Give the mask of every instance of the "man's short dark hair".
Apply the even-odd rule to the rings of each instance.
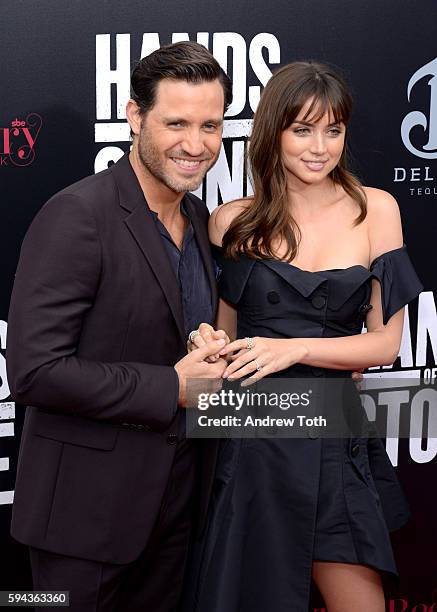
[[[156,101],[156,91],[158,83],[164,79],[171,79],[196,83],[209,82],[217,80],[221,83],[224,93],[224,112],[232,102],[232,85],[230,79],[210,52],[203,46],[195,42],[184,41],[163,46],[140,60],[132,72],[131,81],[131,98],[137,103],[141,114],[148,112],[154,105]]]

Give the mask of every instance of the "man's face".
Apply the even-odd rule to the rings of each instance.
[[[224,92],[219,80],[196,84],[183,81],[164,79],[158,83],[155,105],[141,119],[136,144],[139,158],[145,170],[173,191],[178,193],[196,189],[201,183],[206,173],[217,160],[220,150],[223,126]]]

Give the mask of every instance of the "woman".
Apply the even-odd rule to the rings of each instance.
[[[398,354],[403,324],[403,306],[422,290],[403,245],[399,210],[395,200],[385,191],[362,186],[346,168],[346,131],[351,111],[351,97],[340,77],[325,65],[298,61],[279,70],[267,84],[255,115],[249,153],[255,196],[218,207],[210,218],[210,237],[221,273],[220,284],[221,297],[217,327],[225,330],[231,340],[220,355],[232,358],[223,376],[229,380],[246,379],[244,385],[268,376],[350,379],[351,371],[394,362]],[[388,532],[404,523],[409,512],[380,439],[372,438],[323,439],[313,436],[306,439],[264,439],[226,440],[221,446],[208,526],[201,545],[192,610],[210,612],[302,612],[308,609],[311,576],[322,594],[329,612],[385,611],[381,574],[396,573]],[[193,346],[200,346],[212,330],[203,325],[200,334],[194,334]],[[352,402],[343,408],[352,412],[363,410],[347,389]],[[364,319],[368,333],[361,334]]]

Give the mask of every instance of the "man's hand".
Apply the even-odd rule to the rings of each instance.
[[[179,391],[178,406],[185,407],[187,403],[187,379],[195,379],[216,380],[221,378],[224,371],[228,363],[223,359],[218,359],[211,363],[206,362],[208,357],[218,354],[225,344],[225,339],[222,338],[217,340],[212,340],[200,347],[193,350],[187,355],[179,361],[174,366],[179,378]]]
[[[205,345],[213,340],[225,339],[225,344],[227,344],[231,341],[224,330],[216,330],[210,325],[206,323],[200,323],[198,330],[199,334],[195,335],[192,341],[188,340],[187,347],[188,352],[190,352]],[[213,363],[219,360],[221,356],[217,355],[209,355],[206,359],[209,363]]]

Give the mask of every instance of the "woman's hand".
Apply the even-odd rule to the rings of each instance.
[[[365,369],[360,369],[356,371],[353,371],[351,376],[353,381],[354,381],[356,387],[359,392],[362,390],[362,383],[364,379],[363,373]]]
[[[306,346],[298,339],[276,339],[258,337],[240,339],[230,343],[219,352],[220,356],[227,356],[236,351],[232,358],[232,363],[228,365],[222,377],[235,380],[245,376],[252,375],[243,382],[241,386],[247,386],[269,374],[286,369],[296,363],[300,362],[308,353]]]
[[[197,348],[200,348],[213,340],[218,340],[223,339],[227,345],[231,341],[224,330],[216,330],[210,325],[206,323],[201,323],[197,331],[200,332],[187,341],[187,349],[189,353]],[[212,363],[216,362],[221,357],[218,353],[216,355],[212,355],[206,358],[206,361]]]

